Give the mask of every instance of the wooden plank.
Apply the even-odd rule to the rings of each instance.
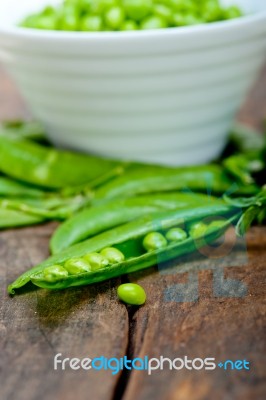
[[[118,377],[111,375],[110,371],[74,371],[70,369],[63,371],[54,371],[53,363],[54,357],[57,353],[62,353],[63,358],[67,357],[90,358],[102,356],[111,357],[122,357],[126,351],[128,334],[128,315],[125,307],[117,301],[115,287],[119,281],[111,281],[93,286],[60,291],[31,290],[11,298],[6,293],[6,285],[26,269],[44,259],[48,254],[48,241],[54,224],[12,231],[0,232],[0,281],[1,285],[0,342],[1,399],[14,399],[28,400],[40,398],[44,399],[83,399],[86,392],[91,399],[111,399]]]
[[[156,357],[183,358],[187,356],[191,359],[198,358],[213,357],[218,361],[245,359],[251,363],[251,371],[228,371],[218,368],[213,371],[183,369],[178,371],[172,370],[155,371],[149,376],[145,371],[132,371],[123,400],[165,399],[172,400],[235,399],[262,399],[266,388],[265,383],[266,373],[264,360],[265,352],[265,303],[264,292],[265,288],[266,236],[266,228],[254,227],[248,236],[248,262],[243,265],[223,268],[225,277],[236,280],[246,285],[247,291],[241,298],[214,297],[213,273],[213,260],[207,261],[207,270],[201,270],[199,262],[182,262],[180,268],[191,272],[177,273],[167,275],[155,273],[131,276],[131,281],[136,281],[145,288],[149,300],[145,306],[137,311],[131,322],[131,357]],[[165,295],[170,288],[174,289],[178,299],[178,287],[173,285],[187,282],[192,270],[199,279],[199,300],[180,302],[165,300]]]

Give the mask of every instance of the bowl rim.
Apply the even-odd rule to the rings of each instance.
[[[0,37],[3,36],[17,37],[34,40],[48,40],[53,39],[53,41],[84,41],[119,40],[136,39],[140,40],[148,38],[160,39],[160,38],[172,36],[185,36],[202,35],[210,33],[225,33],[233,29],[240,29],[249,26],[253,26],[257,23],[265,22],[265,31],[266,29],[266,7],[265,10],[259,11],[252,14],[248,14],[228,20],[206,23],[181,27],[173,27],[160,29],[125,31],[106,31],[94,32],[72,31],[44,30],[32,28],[28,28],[17,26],[0,25]]]

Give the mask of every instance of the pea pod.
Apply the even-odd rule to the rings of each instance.
[[[178,193],[164,193],[141,196],[123,199],[113,200],[97,206],[86,208],[79,212],[59,226],[54,233],[50,242],[50,246],[52,254],[58,253],[74,244],[86,239],[103,231],[130,221],[138,217],[161,211],[182,209],[187,208],[192,208],[200,204],[223,204],[223,200],[202,194],[186,193]]]
[[[0,229],[4,229],[32,225],[40,223],[44,221],[44,217],[28,214],[20,211],[4,209],[0,207]]]
[[[266,212],[266,187],[263,187],[261,191],[259,192],[257,196],[247,199],[248,198],[230,199],[225,197],[226,201],[233,206],[242,207],[247,209],[245,213],[240,218],[236,227],[236,230],[239,235],[243,235],[243,234],[250,226],[253,221],[256,220],[261,224],[265,220]]]
[[[233,127],[229,138],[230,142],[229,141],[229,146],[233,147],[235,151],[243,154],[255,151],[261,151],[265,147],[266,143],[266,135],[264,135],[250,127],[239,123],[236,123]]]
[[[262,152],[250,152],[243,154],[236,154],[229,157],[224,160],[223,163],[224,166],[229,173],[245,185],[253,184],[255,181],[253,174],[262,173],[260,172],[264,171],[264,184],[265,180],[266,164],[265,160],[262,156]]]
[[[26,272],[10,285],[8,289],[10,294],[14,294],[15,290],[25,285],[31,281],[37,286],[52,289],[61,289],[73,286],[89,284],[101,281],[117,276],[135,271],[155,265],[160,261],[161,262],[186,254],[193,252],[197,247],[199,238],[195,241],[195,237],[189,236],[183,241],[171,242],[165,247],[147,252],[144,249],[142,244],[145,236],[152,232],[157,231],[164,232],[174,227],[186,226],[210,216],[226,217],[223,225],[215,226],[207,236],[205,234],[205,239],[214,240],[220,236],[228,227],[233,222],[238,220],[242,214],[240,209],[227,204],[219,205],[214,205],[200,206],[193,209],[187,209],[170,212],[158,213],[151,216],[145,216],[115,228],[106,231],[83,242],[73,246],[62,252],[51,257],[34,268]],[[64,266],[70,259],[82,258],[91,253],[97,253],[108,247],[114,247],[123,253],[125,260],[119,263],[113,264],[109,264],[98,269],[76,275],[68,274],[62,278],[53,281],[45,279],[46,273],[46,268],[60,265],[64,270]],[[49,277],[51,274],[51,270],[49,270]]]
[[[9,294],[14,294],[16,290],[31,282],[40,287],[51,289],[60,289],[94,283],[149,267],[185,254],[189,254],[199,248],[211,243],[221,236],[232,223],[237,223],[237,232],[242,235],[253,220],[262,212],[266,211],[266,193],[263,189],[258,195],[248,201],[239,200],[239,203],[234,200],[235,204],[216,204],[202,205],[193,208],[162,212],[140,218],[101,233],[81,243],[75,245],[58,254],[52,256],[40,264],[26,272],[8,287]],[[181,240],[178,235],[177,241],[172,235],[172,230],[178,228],[186,231]],[[201,228],[194,234],[193,227],[201,224]],[[166,241],[158,240],[157,233],[164,236]],[[206,219],[214,218],[213,222],[206,224]],[[239,204],[245,209],[243,214]],[[84,272],[84,264],[89,271]],[[118,261],[113,263],[109,261],[113,259]],[[76,260],[74,265],[75,269],[73,271],[73,260]]]
[[[46,147],[31,141],[25,139],[15,138],[10,138],[4,135],[0,137],[0,171],[11,177],[35,185],[50,189],[58,189],[70,186],[85,184],[105,174],[117,165],[115,162],[87,155],[64,151],[57,150],[53,148]]]
[[[43,199],[20,198],[8,199],[0,199],[0,207],[3,209],[16,211],[24,213],[45,219],[51,219],[60,220],[68,218],[75,212],[86,205],[90,200],[85,197],[81,196],[77,196],[70,198],[62,198],[54,196],[54,197]],[[1,227],[1,220],[0,225]]]
[[[7,135],[14,138],[23,138],[32,140],[37,141],[46,142],[45,133],[44,127],[40,123],[36,121],[29,121],[15,120],[13,121],[5,121],[0,124],[0,135]]]
[[[237,184],[234,179],[230,178],[223,167],[214,164],[212,165],[194,166],[190,167],[170,168],[154,166],[143,166],[135,165],[127,169],[126,173],[100,187],[95,193],[94,198],[94,202],[98,202],[107,199],[135,196],[141,194],[170,191],[186,190],[221,194],[227,191],[235,191],[238,195],[243,194],[252,194],[257,193],[259,189],[256,185],[249,185]]]
[[[43,191],[36,188],[31,187],[31,186],[20,183],[16,181],[3,176],[0,176],[0,198],[1,196],[12,197],[18,197],[37,198],[41,198],[47,195],[47,193],[43,192]]]

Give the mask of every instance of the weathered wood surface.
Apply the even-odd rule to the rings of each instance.
[[[203,263],[196,258],[192,263],[185,259],[177,263],[179,269],[158,271],[154,269],[133,275],[128,279],[141,283],[146,290],[148,297],[147,305],[137,310],[128,309],[117,301],[115,291],[120,279],[94,286],[55,292],[40,290],[25,291],[11,299],[6,293],[6,285],[26,269],[48,256],[48,239],[56,224],[47,224],[38,227],[0,232],[0,241],[0,398],[4,400],[71,399],[81,400],[85,399],[102,400],[116,399],[131,400],[216,400],[265,399],[265,297],[266,228],[253,228],[248,235],[248,261],[241,251],[229,257],[235,261],[234,266],[225,258],[217,267],[214,259]],[[110,371],[53,371],[53,357],[60,352],[66,357],[121,357],[126,354],[131,357],[184,357],[197,358],[214,357],[221,362],[227,359],[247,359],[251,364],[251,371],[226,371],[218,368],[214,371],[189,371],[185,369],[178,371],[156,371],[149,377],[145,371],[135,371],[129,374],[112,375]],[[255,126],[260,126],[262,118],[266,113],[266,70],[240,114],[240,119]],[[27,112],[14,87],[4,74],[0,72],[0,119],[25,116]],[[235,279],[240,285],[239,297],[229,297],[221,292],[221,279]],[[186,284],[190,278],[193,285],[198,282],[193,291],[182,291],[189,301],[180,301],[181,284]],[[199,294],[196,300],[195,291]]]

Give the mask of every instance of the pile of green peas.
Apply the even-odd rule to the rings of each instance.
[[[126,31],[150,29],[155,29],[193,25],[225,20],[239,17],[243,14],[237,6],[233,6],[225,7],[220,4],[220,0],[65,0],[62,4],[56,7],[48,6],[38,13],[30,15],[23,20],[20,26],[30,28],[50,30],[73,31]]]

